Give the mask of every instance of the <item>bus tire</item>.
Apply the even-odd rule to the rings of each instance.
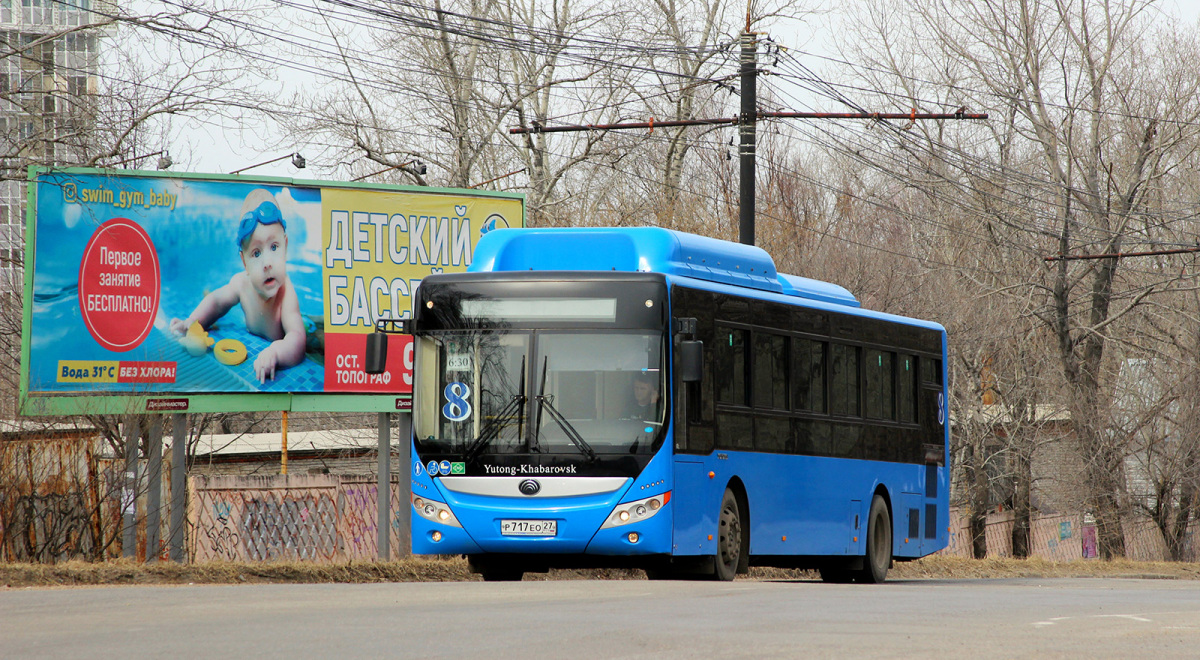
[[[838,563],[822,566],[818,569],[821,580],[826,583],[837,584],[843,584],[852,582],[855,574],[843,563]]]
[[[860,583],[880,583],[884,582],[892,561],[892,526],[887,506],[882,496],[875,494],[868,516],[868,525],[866,543],[866,551],[863,567],[856,577]]]
[[[745,556],[747,552],[746,531],[743,526],[743,515],[737,498],[731,489],[726,489],[723,497],[718,520],[717,554],[715,558],[714,577],[720,581],[734,581],[740,567],[749,559]]]
[[[688,578],[686,574],[667,568],[644,568],[647,580],[655,581],[670,580],[680,580]]]
[[[500,558],[472,555],[468,557],[468,569],[473,573],[479,574],[485,582],[522,581],[524,571],[513,563]]]
[[[521,581],[523,578],[523,571],[511,569],[486,569],[481,572],[482,579],[486,582],[498,582]]]

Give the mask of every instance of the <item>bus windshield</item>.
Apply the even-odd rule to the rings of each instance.
[[[591,459],[596,454],[647,454],[663,429],[665,412],[664,393],[663,334],[643,331],[598,331],[498,330],[494,331],[436,332],[417,336],[414,425],[420,451],[461,454],[466,461],[484,454],[542,453],[578,453]]]

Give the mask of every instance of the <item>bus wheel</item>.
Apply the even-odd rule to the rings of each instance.
[[[890,518],[886,504],[880,495],[874,495],[868,517],[868,528],[866,542],[866,554],[863,567],[857,578],[860,583],[883,583],[892,561],[892,528]]]
[[[500,559],[470,555],[468,559],[468,567],[471,572],[480,574],[483,580],[489,582],[512,581],[521,581],[525,572],[510,562]]]
[[[481,576],[485,582],[496,582],[521,581],[523,577],[523,571],[510,569],[493,569],[481,571]]]
[[[652,581],[673,580],[679,580],[684,579],[688,576],[680,572],[668,568],[644,568],[647,579]]]
[[[747,551],[741,513],[737,498],[731,490],[727,489],[724,494],[719,516],[718,540],[714,576],[719,581],[731,581],[735,579],[740,565],[744,560],[743,556]]]
[[[819,568],[819,573],[822,581],[827,583],[842,584],[852,582],[854,577],[853,573],[848,567],[843,564],[830,564]]]

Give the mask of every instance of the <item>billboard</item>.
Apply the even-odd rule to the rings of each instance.
[[[524,226],[523,196],[466,190],[376,186],[277,179],[71,169],[33,173],[27,235],[22,411],[27,414],[114,411],[113,394],[126,399],[123,410],[288,410],[293,397],[358,395],[323,409],[395,410],[398,396],[411,392],[411,348],[407,341],[389,341],[388,373],[368,376],[363,369],[366,336],[378,318],[408,318],[413,290],[429,273],[465,271],[479,237],[493,228]],[[91,397],[74,405],[62,402],[73,397]]]

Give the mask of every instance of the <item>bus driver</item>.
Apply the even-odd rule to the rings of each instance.
[[[648,372],[641,372],[635,376],[633,383],[633,399],[626,416],[631,419],[651,421],[658,419],[659,390],[657,374]]]

